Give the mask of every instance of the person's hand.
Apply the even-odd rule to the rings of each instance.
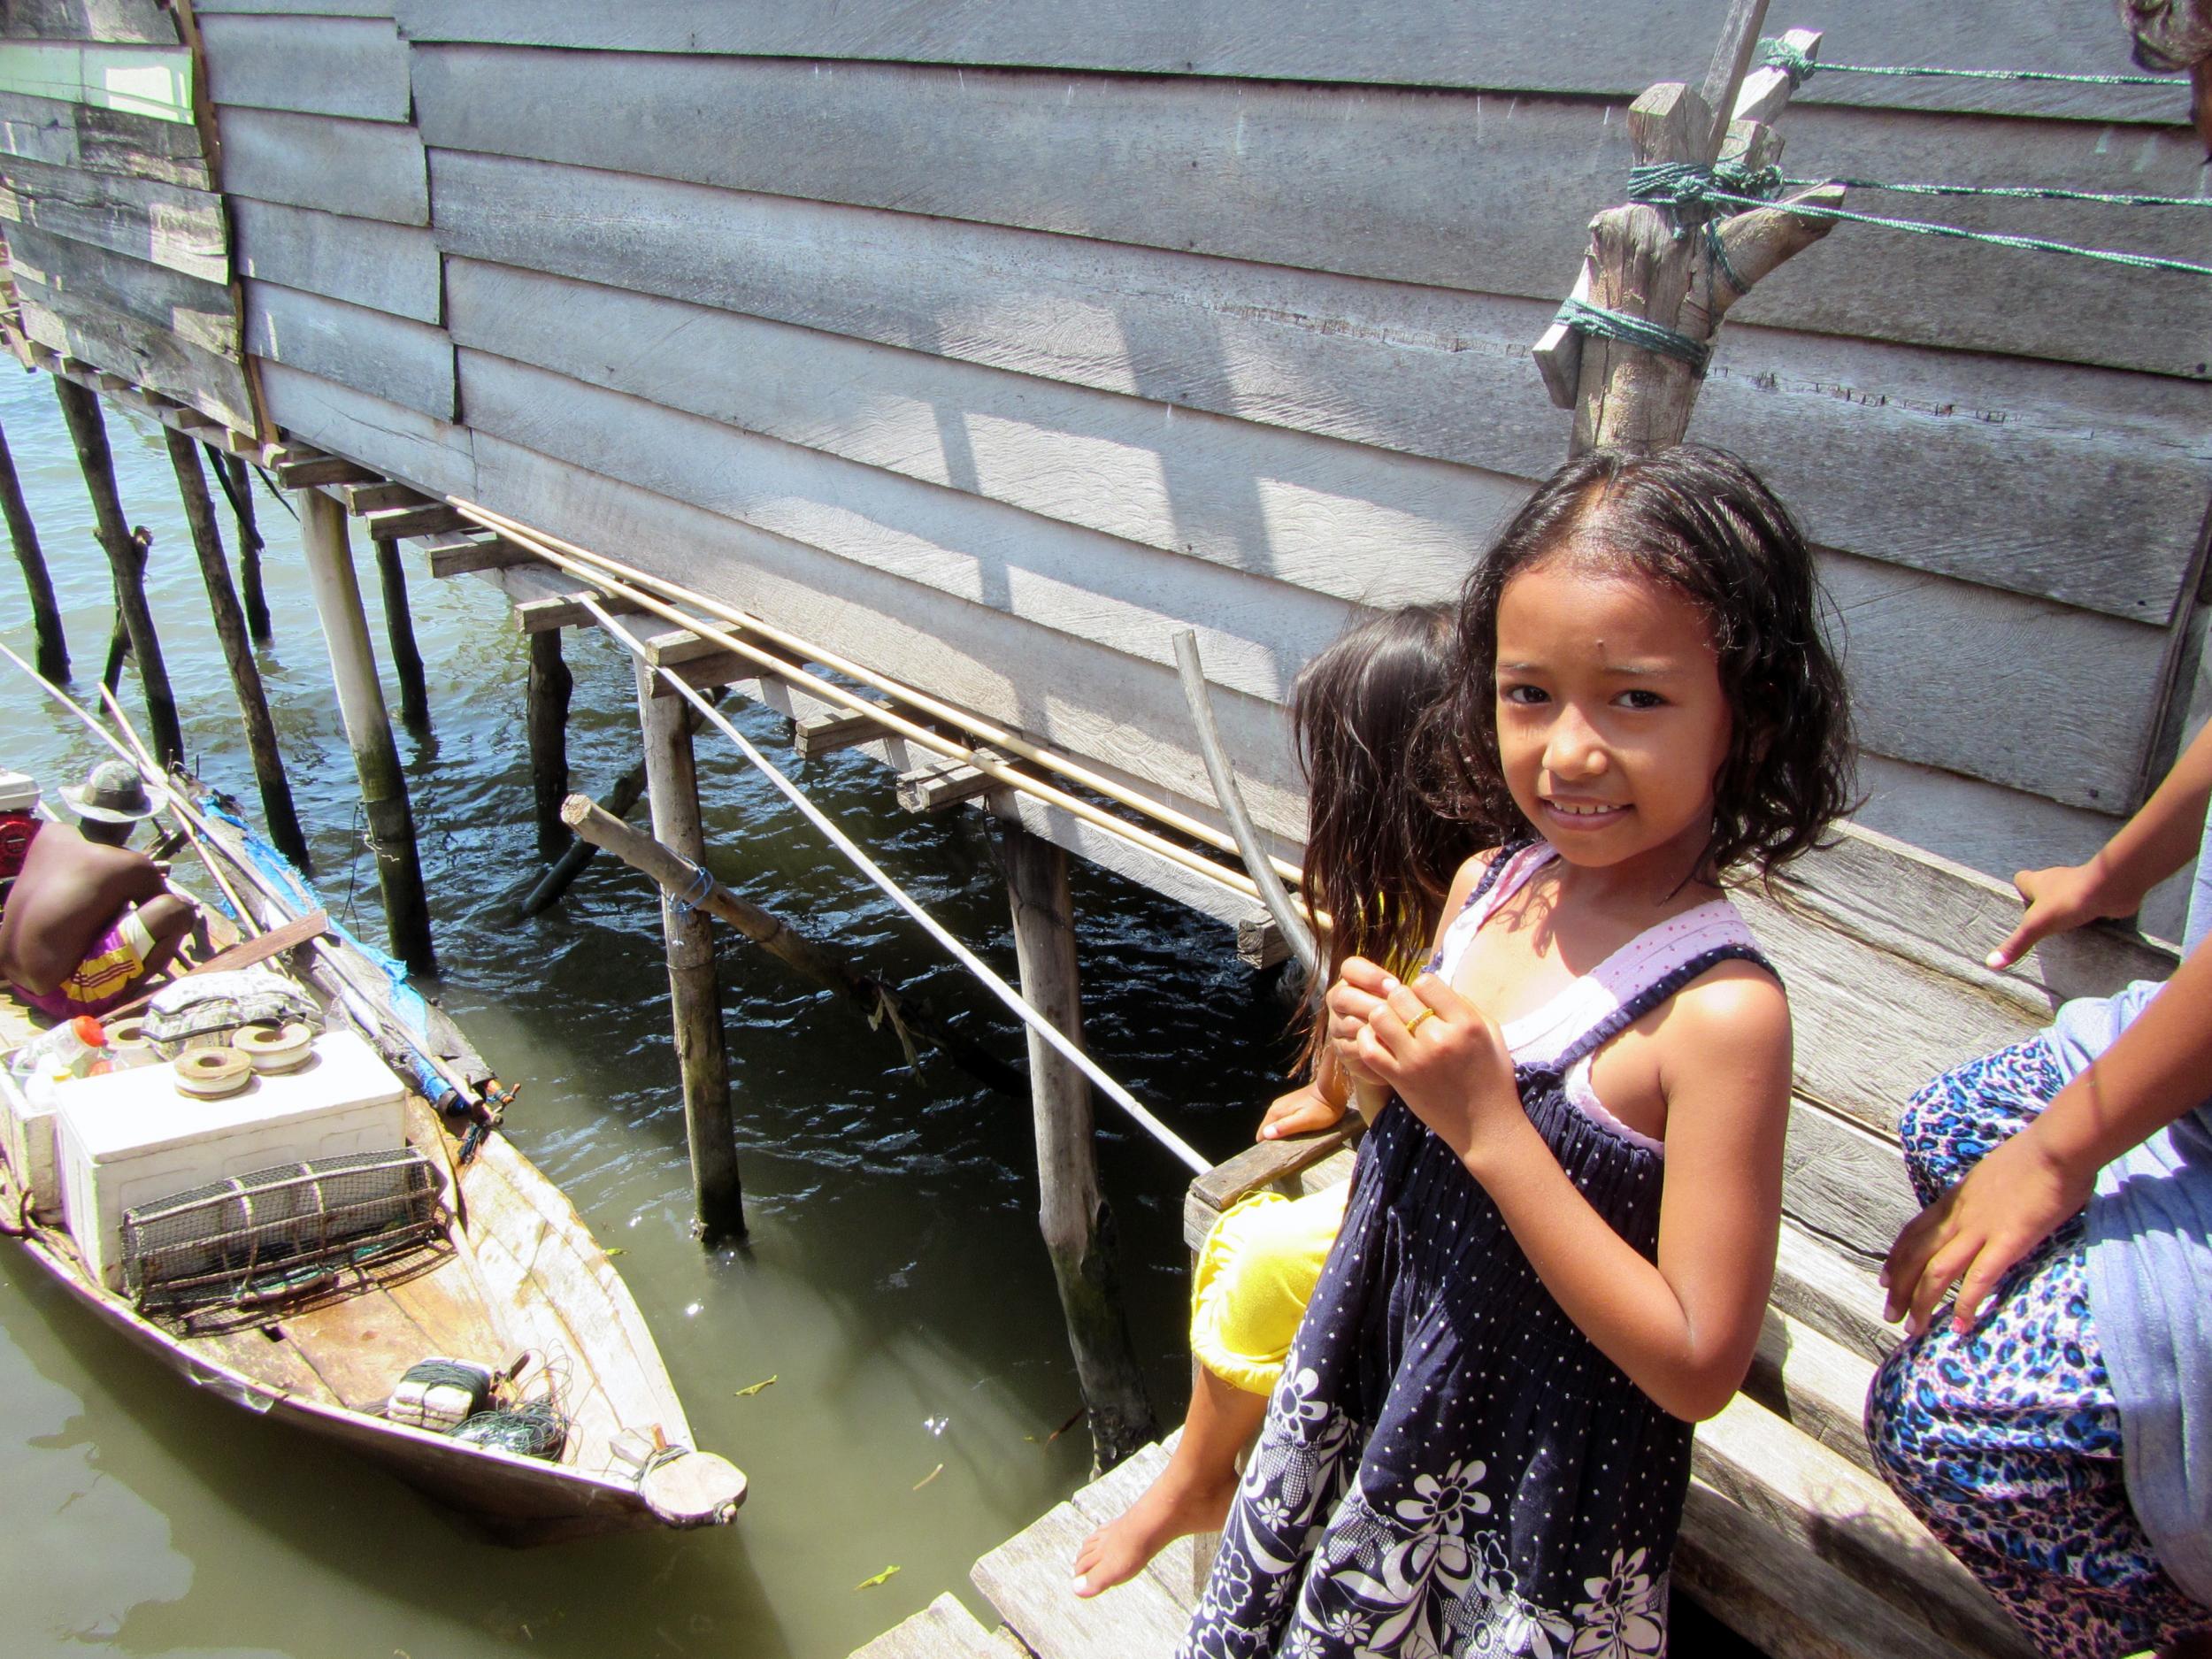
[[[1328,1099],[1316,1082],[1311,1082],[1276,1098],[1270,1105],[1255,1139],[1263,1141],[1331,1128],[1342,1119],[1347,1107]]]
[[[1347,962],[1329,997],[1331,1033],[1348,1062],[1391,1090],[1461,1156],[1472,1164],[1504,1134],[1529,1128],[1519,1100],[1511,1056],[1496,1025],[1439,976],[1426,972],[1409,987],[1373,963],[1356,957]]]
[[[1928,1328],[1936,1308],[1955,1282],[1959,1286],[1952,1318],[1955,1331],[1967,1332],[2005,1274],[2088,1202],[2095,1174],[2078,1175],[2045,1156],[2025,1132],[1985,1154],[1970,1173],[1901,1230],[1879,1276],[1886,1292],[1886,1321],[1904,1317],[1908,1332],[1917,1336]]]
[[[2132,905],[2116,908],[2116,899],[2103,890],[2103,873],[2092,864],[2018,872],[2013,880],[2026,910],[2015,931],[1985,958],[1986,965],[1998,971],[2010,966],[2042,939],[2094,921],[2131,913]]]

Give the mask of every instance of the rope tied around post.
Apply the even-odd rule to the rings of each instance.
[[[714,889],[717,881],[703,865],[684,857],[682,861],[691,873],[691,879],[681,893],[669,895],[669,902],[680,914],[693,915]]]
[[[1771,166],[1752,166],[1725,158],[1709,165],[1684,162],[1658,162],[1631,166],[1628,178],[1627,199],[1668,209],[1678,218],[1678,234],[1715,210],[1751,197],[1763,200],[1774,195],[1784,182],[1778,170]]]
[[[1611,308],[1600,306],[1571,296],[1563,301],[1554,320],[1580,334],[1619,341],[1629,345],[1684,362],[1701,379],[1705,374],[1710,357],[1710,345],[1674,329]]]

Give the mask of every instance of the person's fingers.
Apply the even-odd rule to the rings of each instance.
[[[1963,1335],[1977,1323],[1982,1310],[2017,1258],[2017,1253],[1993,1240],[1985,1243],[1962,1277],[1954,1309],[1954,1329]]]
[[[1348,984],[1375,997],[1381,997],[1395,981],[1386,970],[1369,959],[1355,956],[1343,963],[1339,973],[1339,984]]]
[[[1377,1026],[1371,1025],[1363,1028],[1352,1045],[1356,1060],[1379,1081],[1394,1086],[1400,1074],[1396,1056],[1379,1034]]]
[[[1262,1138],[1271,1140],[1329,1128],[1340,1120],[1342,1113],[1325,1101],[1315,1098],[1302,1102],[1265,1123],[1261,1130]]]
[[[1384,999],[1386,1004],[1402,1025],[1410,1027],[1413,1022],[1425,1012],[1432,1011],[1413,988],[1402,984],[1396,984]]]
[[[2057,918],[2055,911],[2031,899],[2020,922],[2001,943],[1989,953],[1985,963],[1993,970],[2001,970],[2011,965],[2053,930]]]
[[[1948,1241],[1928,1260],[1913,1291],[1906,1321],[1906,1330],[1915,1337],[1928,1330],[1934,1310],[1977,1255],[1979,1240],[1960,1236]]]
[[[1425,1005],[1446,1018],[1483,1018],[1480,1011],[1464,997],[1441,975],[1425,971],[1409,987],[1414,995]]]

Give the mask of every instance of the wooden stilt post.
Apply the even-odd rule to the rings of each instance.
[[[1100,1468],[1110,1468],[1155,1438],[1156,1425],[1130,1340],[1114,1259],[1114,1229],[1110,1211],[1099,1188],[1093,1139],[1093,1104],[1088,1082],[1064,1058],[1031,1031],[1028,1049],[1041,1194],[1040,1222],[1056,1280]],[[1081,1041],[1079,983],[1065,850],[1010,825],[1001,825],[1001,839],[1024,999],[1075,1042]]]
[[[32,608],[38,673],[57,683],[67,680],[69,672],[68,655],[57,598],[4,432],[0,432],[0,513],[4,513],[15,555],[22,570]]]
[[[564,660],[561,629],[549,628],[529,635],[529,666],[526,702],[526,723],[532,767],[535,815],[541,852],[549,856],[569,837],[560,814],[568,791],[569,768],[566,748],[566,729],[573,679]]]
[[[711,920],[663,891],[662,911],[676,1047],[684,1100],[687,1133],[695,1190],[695,1229],[704,1240],[744,1234],[741,1184],[735,1148]],[[637,692],[654,838],[695,864],[704,854],[691,730],[683,700],[653,696],[653,670],[638,665]]]
[[[411,806],[378,676],[342,507],[317,489],[302,491],[303,545],[314,601],[328,647],[340,706],[359,779],[393,952],[415,971],[434,972],[435,962]]]
[[[236,521],[240,548],[240,580],[245,619],[252,639],[265,644],[272,638],[272,626],[262,580],[261,553],[265,543],[258,531],[252,492],[253,476],[242,455],[219,449],[211,443],[206,447]]]
[[[271,840],[278,850],[303,870],[309,868],[309,855],[290,790],[262,681],[247,633],[247,623],[234,588],[195,440],[172,427],[164,427],[164,434],[194,542],[216,628],[238,700]]]
[[[373,536],[382,603],[399,690],[401,720],[413,731],[427,726],[429,715],[423,664],[414,635],[405,575],[396,540]]]
[[[72,435],[93,506],[98,538],[113,572],[119,611],[136,661],[157,760],[165,766],[182,758],[183,748],[178,713],[143,587],[143,556],[126,525],[114,476],[111,454],[96,396],[76,382],[54,375],[55,390]]]

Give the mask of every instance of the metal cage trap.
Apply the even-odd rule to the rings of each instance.
[[[126,1289],[141,1309],[164,1307],[180,1312],[280,1300],[325,1286],[341,1270],[357,1268],[426,1243],[441,1234],[437,1169],[421,1152],[411,1148],[274,1166],[182,1193],[125,1211],[123,1262]]]

